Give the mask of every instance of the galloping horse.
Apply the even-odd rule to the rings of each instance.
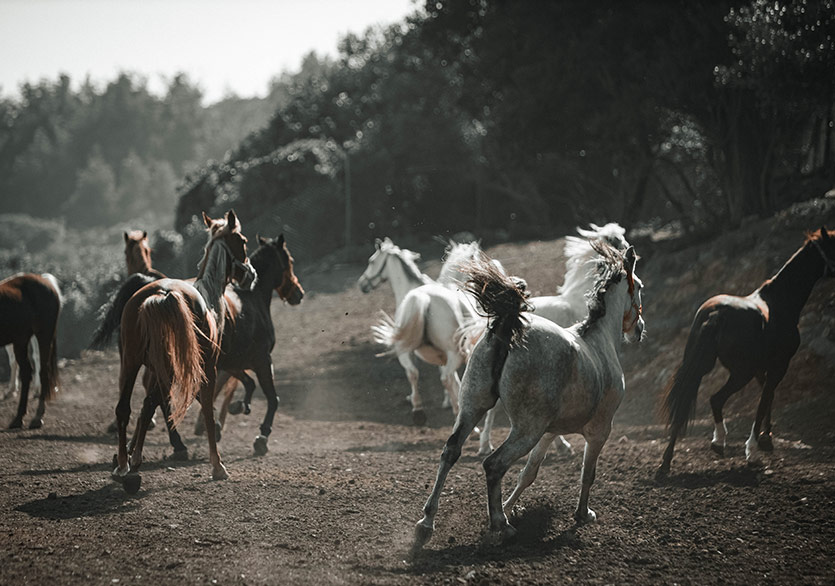
[[[421,274],[413,261],[419,257],[414,253],[402,250],[387,239],[383,242],[377,241],[377,247],[359,281],[361,289],[366,292],[386,279],[392,283],[397,303],[394,319],[383,312],[381,321],[372,327],[376,341],[388,347],[390,353],[394,353],[405,370],[411,387],[412,421],[417,425],[425,425],[426,417],[418,390],[418,371],[411,359],[412,352],[429,364],[439,366],[443,385],[453,411],[457,414],[459,378],[457,370],[466,360],[466,347],[457,334],[465,326],[478,318],[471,303],[462,292],[439,284]]]
[[[760,460],[759,450],[772,452],[771,413],[774,390],[786,373],[790,362],[800,344],[798,324],[800,314],[815,284],[821,277],[835,277],[835,232],[821,228],[819,232],[808,235],[806,241],[775,275],[746,297],[720,295],[710,298],[697,310],[685,348],[683,361],[668,385],[664,404],[671,429],[671,436],[658,471],[659,476],[668,475],[677,437],[685,431],[694,414],[697,395],[701,380],[715,365],[717,358],[729,371],[729,379],[710,399],[715,427],[710,449],[724,456],[727,429],[724,423],[722,411],[727,399],[756,377],[763,390],[750,435],[745,443],[746,460],[754,464]]]
[[[57,349],[56,332],[62,300],[57,281],[52,275],[17,274],[0,282],[0,345],[13,344],[14,361],[18,365],[21,386],[18,411],[8,428],[21,428],[27,407],[28,397],[34,368],[29,358],[30,338],[37,340],[38,353],[41,358],[38,373],[41,391],[37,411],[29,426],[32,430],[42,427],[46,401],[53,397],[58,388]],[[18,377],[12,372],[13,380]]]
[[[129,493],[137,492],[141,481],[137,471],[142,461],[142,452],[147,425],[158,404],[170,402],[173,409],[171,420],[175,426],[182,420],[190,404],[199,393],[206,425],[213,479],[218,480],[229,477],[217,451],[212,403],[217,375],[217,365],[224,318],[222,298],[225,287],[232,279],[244,287],[253,285],[256,275],[246,255],[246,239],[240,232],[240,223],[232,210],[224,218],[214,220],[203,214],[209,237],[197,278],[193,283],[174,279],[160,279],[145,286],[129,299],[122,313],[120,333],[120,350],[121,364],[119,380],[120,396],[116,409],[118,423],[119,447],[113,478],[123,483]],[[146,366],[146,376],[157,381],[146,388],[147,393],[137,425],[135,445],[128,461],[127,426],[130,415],[130,400],[135,380],[141,367]]]
[[[235,386],[226,387],[226,383],[232,375],[240,379],[245,369],[254,371],[260,385],[267,399],[267,410],[254,444],[254,451],[258,456],[267,453],[267,443],[278,404],[278,400],[273,380],[273,365],[271,353],[275,343],[275,332],[271,317],[270,308],[273,290],[283,301],[296,306],[303,300],[304,290],[294,273],[293,259],[282,234],[276,239],[258,237],[259,247],[249,258],[259,278],[252,289],[228,288],[224,297],[227,312],[218,364],[218,377],[216,393],[227,387],[220,416],[220,423],[222,428]],[[246,397],[243,406],[248,414],[252,392],[246,388]]]
[[[468,285],[491,320],[487,335],[481,338],[472,352],[461,387],[460,409],[453,431],[444,448],[433,490],[424,507],[424,516],[415,527],[414,554],[431,538],[443,484],[451,468],[460,456],[463,443],[481,417],[501,399],[510,418],[511,428],[507,439],[482,463],[486,473],[490,530],[504,538],[511,537],[516,531],[508,522],[507,515],[523,490],[533,482],[550,444],[559,433],[582,433],[586,440],[582,473],[582,487],[575,518],[579,523],[595,521],[597,515],[588,507],[589,491],[594,479],[597,460],[611,430],[613,416],[625,392],[623,371],[617,354],[624,335],[635,341],[641,338],[644,326],[641,310],[641,283],[634,272],[636,257],[632,248],[621,254],[605,244],[594,243],[602,258],[601,272],[589,303],[589,312],[585,321],[566,329],[533,314],[527,324],[524,317],[527,294],[523,280],[507,277],[485,260],[474,264],[466,270],[471,275]],[[502,505],[501,482],[511,463],[530,452],[529,459],[510,498]]]

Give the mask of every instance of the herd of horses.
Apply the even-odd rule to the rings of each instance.
[[[446,403],[455,413],[455,424],[443,450],[434,486],[415,529],[413,554],[431,538],[443,485],[470,432],[479,431],[479,454],[484,457],[491,535],[504,540],[516,532],[507,519],[522,492],[534,481],[549,448],[572,449],[561,434],[577,433],[585,437],[580,496],[574,516],[578,523],[592,522],[597,516],[587,505],[599,455],[611,431],[613,416],[626,392],[619,350],[623,341],[639,342],[645,335],[641,280],[636,273],[637,255],[618,224],[592,225],[565,239],[565,281],[554,296],[530,297],[525,280],[507,275],[501,263],[484,255],[477,242],[450,242],[438,280],[431,279],[417,268],[418,254],[397,246],[389,239],[379,240],[357,285],[365,293],[388,281],[395,296],[395,314],[382,313],[372,328],[375,340],[398,359],[407,374],[413,422],[421,426],[426,420],[413,356],[439,367]],[[128,277],[110,299],[90,347],[103,349],[117,335],[120,360],[115,430],[119,439],[112,477],[131,494],[140,490],[143,443],[157,408],[162,411],[176,459],[188,456],[177,428],[191,403],[198,399],[202,413],[196,431],[207,436],[213,480],[228,478],[217,447],[227,412],[249,411],[256,378],[267,399],[266,413],[253,447],[257,455],[265,454],[278,402],[271,354],[276,341],[270,310],[274,290],[282,301],[296,306],[304,297],[285,238],[258,238],[258,249],[249,257],[239,218],[231,210],[218,219],[203,214],[207,240],[195,279],[171,279],[153,268],[146,232],[124,233]],[[759,462],[760,451],[772,451],[771,410],[774,393],[799,345],[798,316],[818,279],[835,276],[835,231],[813,231],[779,271],[748,296],[719,295],[706,301],[696,312],[681,362],[663,397],[671,437],[656,476],[668,475],[676,442],[693,418],[700,381],[720,361],[730,374],[727,382],[710,399],[715,425],[711,449],[723,455],[727,435],[721,411],[728,398],[755,377],[762,386],[762,395],[745,451],[748,462]],[[13,368],[10,391],[20,392],[17,413],[9,427],[22,428],[30,388],[40,388],[39,405],[29,428],[42,427],[45,404],[59,388],[56,339],[62,292],[52,275],[19,274],[0,281],[0,344],[6,345]],[[132,438],[127,437],[132,391],[141,371],[145,396]],[[490,438],[495,413],[501,406],[507,414],[511,430],[496,450]],[[511,496],[502,500],[501,481],[511,464],[528,455]],[[231,402],[239,381],[245,388],[245,400]],[[219,421],[215,420],[214,402],[224,396]]]

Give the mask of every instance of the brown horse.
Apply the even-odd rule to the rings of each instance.
[[[120,336],[121,367],[119,380],[120,396],[116,409],[118,423],[119,447],[113,478],[122,482],[129,493],[138,491],[141,480],[136,471],[142,462],[142,452],[147,424],[145,414],[153,412],[158,404],[170,402],[172,409],[171,421],[175,425],[182,421],[188,407],[199,393],[206,425],[213,479],[219,480],[229,477],[217,451],[214,419],[211,407],[216,379],[224,316],[222,296],[226,285],[233,280],[243,287],[252,286],[256,274],[246,255],[246,239],[240,232],[240,223],[232,210],[224,218],[214,220],[203,214],[209,237],[197,278],[193,283],[174,279],[161,279],[146,285],[129,299],[122,313]],[[130,416],[130,400],[134,383],[142,365],[156,384],[149,386],[137,428],[134,448],[128,461],[127,426]]]
[[[154,276],[158,278],[165,278],[165,275],[152,267],[151,254],[152,250],[148,242],[148,238],[147,231],[133,230],[130,232],[124,232],[126,265],[128,274],[141,273],[150,276]]]
[[[711,449],[723,456],[727,430],[723,420],[722,409],[728,398],[741,389],[755,376],[763,388],[751,434],[746,442],[746,459],[753,463],[759,461],[759,450],[772,451],[771,424],[771,411],[775,388],[783,378],[800,342],[798,327],[799,316],[815,284],[820,278],[835,276],[835,232],[821,228],[819,232],[813,232],[776,274],[748,296],[718,295],[707,300],[696,313],[685,348],[683,362],[669,384],[663,406],[667,413],[671,436],[658,471],[659,476],[668,475],[677,437],[685,431],[694,414],[697,395],[701,380],[715,365],[717,358],[729,371],[729,379],[710,400],[715,426]]]
[[[58,388],[57,349],[56,335],[58,319],[61,307],[61,295],[56,280],[51,275],[19,274],[0,281],[0,345],[12,344],[21,382],[20,396],[17,414],[8,428],[21,428],[27,407],[29,390],[32,379],[33,369],[28,352],[30,339],[35,336],[41,359],[39,376],[41,391],[37,413],[28,426],[33,429],[42,427],[46,401],[53,397]]]

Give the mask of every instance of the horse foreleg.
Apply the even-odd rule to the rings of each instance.
[[[268,450],[268,438],[270,434],[275,415],[279,402],[274,384],[274,372],[272,364],[267,356],[267,362],[260,365],[255,371],[256,376],[261,387],[267,399],[267,410],[263,421],[260,427],[260,435],[256,437],[254,444],[254,450],[257,455],[264,455]]]
[[[2,397],[5,399],[13,396],[19,387],[19,382],[18,367],[14,352],[14,344],[7,344],[5,347],[8,357],[10,369],[10,374],[8,392]]]
[[[20,380],[20,394],[17,414],[10,424],[9,429],[22,428],[23,418],[27,409],[29,391],[32,378],[33,369],[28,356],[28,339],[27,341],[14,343],[14,349],[15,359],[18,365]]]
[[[596,513],[588,507],[590,489],[596,477],[596,469],[598,458],[611,430],[611,421],[604,429],[597,433],[586,436],[586,445],[584,451],[582,472],[581,473],[581,490],[577,508],[574,514],[574,517],[577,523],[588,523],[596,520]]]
[[[412,408],[412,416],[414,424],[420,426],[426,424],[426,416],[422,405],[422,401],[418,391],[418,386],[419,372],[416,366],[415,366],[409,353],[404,353],[397,356],[398,360],[405,371],[411,388],[411,393],[409,398]]]
[[[217,378],[216,370],[212,367],[207,374],[206,381],[201,385],[200,394],[200,399],[207,438],[209,446],[210,461],[212,468],[212,480],[223,480],[228,478],[228,473],[220,458],[217,447],[215,423],[213,409],[213,404],[216,380]]]
[[[556,442],[555,438],[556,434],[550,433],[546,433],[531,451],[528,457],[526,464],[520,472],[516,487],[502,506],[506,516],[510,515],[513,508],[524,490],[534,482],[538,474],[541,464],[544,460],[551,442]]]
[[[723,408],[729,397],[739,391],[750,381],[753,376],[752,374],[741,374],[732,372],[725,384],[710,398],[710,403],[714,421],[714,432],[711,444],[711,450],[723,457],[726,443],[727,428],[723,420]]]
[[[123,357],[123,363],[120,372],[120,377],[119,386],[120,392],[119,399],[115,411],[117,422],[118,439],[117,468],[113,471],[113,476],[123,477],[127,475],[130,471],[128,459],[127,438],[127,427],[129,422],[131,411],[130,402],[133,388],[140,366],[131,364],[126,365]]]
[[[430,539],[434,531],[434,519],[437,513],[442,489],[449,472],[460,456],[462,447],[471,432],[486,410],[478,410],[462,409],[459,413],[452,433],[449,437],[442,453],[434,487],[423,509],[424,517],[416,524],[414,542],[412,548],[412,555],[416,554]]]
[[[130,471],[137,471],[142,462],[142,452],[146,435],[150,421],[159,402],[154,393],[146,392],[142,407],[133,436],[128,447]]]

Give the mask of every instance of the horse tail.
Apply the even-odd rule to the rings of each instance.
[[[142,273],[134,273],[127,278],[113,297],[98,310],[99,324],[89,345],[88,349],[102,350],[109,344],[115,333],[119,330],[123,309],[128,301],[138,290],[157,279]]]
[[[529,295],[525,281],[515,277],[509,277],[486,257],[483,253],[481,257],[463,268],[468,277],[467,286],[468,291],[473,294],[488,321],[488,339],[494,346],[494,356],[492,370],[494,393],[509,352],[513,348],[523,344],[526,321],[523,317],[523,313],[529,310],[527,299]]]
[[[52,331],[50,332],[47,356],[39,356],[41,364],[39,370],[45,370],[47,387],[40,392],[45,392],[45,398],[47,401],[53,399],[59,390],[60,384],[57,354],[57,335],[58,321],[63,301],[62,294],[59,283],[56,277],[50,273],[43,273],[41,276],[47,281],[55,296],[54,321]]]
[[[431,300],[426,295],[416,294],[407,296],[397,309],[394,320],[383,311],[379,322],[372,329],[375,341],[388,347],[381,355],[393,354],[397,355],[413,351],[422,345],[425,337],[425,315]]]
[[[663,403],[661,407],[669,425],[684,433],[694,417],[698,390],[703,376],[712,370],[717,358],[717,344],[716,337],[718,326],[716,319],[712,314],[699,311],[694,319],[685,348],[683,360],[676,372],[671,378],[665,390]]]
[[[162,384],[169,388],[169,394],[172,410],[170,418],[174,427],[183,420],[189,406],[197,395],[201,385],[205,380],[202,354],[197,335],[202,335],[184,296],[179,291],[170,291],[148,297],[142,304],[139,311],[138,322],[142,344],[147,350],[148,365]]]

